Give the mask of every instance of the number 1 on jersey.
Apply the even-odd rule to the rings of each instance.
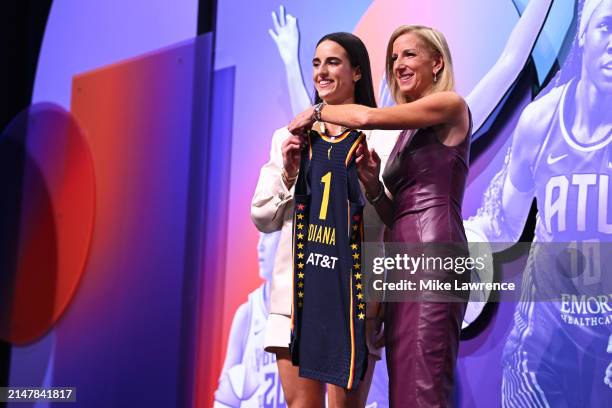
[[[319,219],[324,220],[326,219],[329,200],[330,187],[331,183],[331,172],[327,172],[321,179],[321,182],[324,183],[324,189],[322,201],[320,210]]]

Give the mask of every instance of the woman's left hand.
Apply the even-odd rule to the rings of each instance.
[[[304,111],[297,115],[291,122],[288,126],[288,130],[293,134],[303,134],[312,127],[315,121],[313,115],[314,111],[314,107],[309,107]]]
[[[366,140],[359,145],[356,151],[357,158],[356,163],[359,178],[368,194],[369,195],[375,197],[380,191],[380,182],[379,180],[380,176],[381,160],[380,158],[374,149],[369,149]]]

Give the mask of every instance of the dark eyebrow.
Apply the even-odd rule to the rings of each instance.
[[[331,62],[341,61],[341,58],[333,56],[332,57],[328,57],[324,60],[328,63]],[[319,63],[321,62],[319,58],[318,57],[314,57],[316,58],[313,58],[312,63],[319,62]]]

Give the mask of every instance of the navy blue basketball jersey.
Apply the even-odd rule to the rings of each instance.
[[[295,191],[295,206],[293,232],[293,254],[294,264],[292,326],[290,349],[294,365],[299,365],[300,376],[352,389],[364,375],[367,367],[367,350],[365,338],[365,302],[361,270],[361,246],[363,231],[362,213],[364,202],[358,180],[355,159],[355,151],[365,136],[360,131],[348,130],[333,139],[312,130],[308,134],[308,147],[302,152],[299,175]]]

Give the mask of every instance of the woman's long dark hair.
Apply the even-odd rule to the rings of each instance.
[[[361,78],[355,84],[355,103],[372,107],[376,107],[376,103],[374,93],[369,56],[366,48],[362,41],[356,36],[350,33],[344,32],[338,32],[325,35],[319,40],[318,45],[327,40],[335,42],[345,49],[348,55],[352,68],[360,68]],[[315,88],[315,104],[322,101]]]

